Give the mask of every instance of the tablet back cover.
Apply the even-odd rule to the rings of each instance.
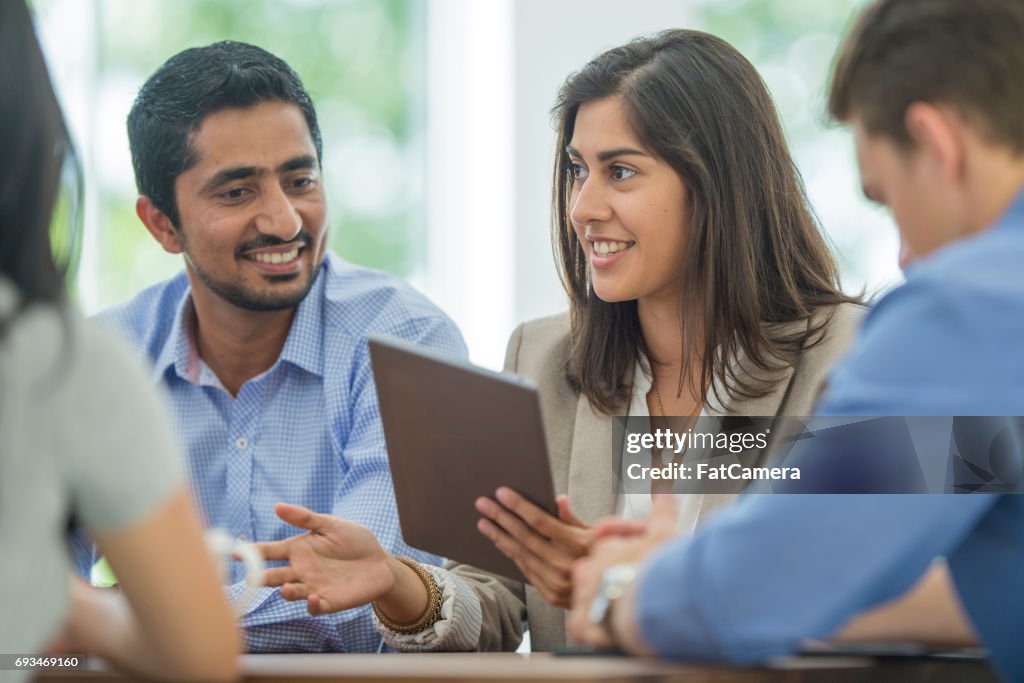
[[[408,545],[517,580],[524,580],[520,570],[475,528],[480,516],[473,503],[480,496],[492,497],[499,486],[509,486],[552,514],[556,514],[552,481],[536,386],[523,378],[491,372],[459,359],[446,357],[427,349],[382,336],[370,336],[369,346],[403,537]]]

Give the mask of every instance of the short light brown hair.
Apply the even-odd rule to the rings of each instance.
[[[1024,152],[1024,2],[1014,0],[877,0],[861,14],[837,54],[831,80],[828,111],[833,118],[844,123],[857,116],[867,132],[886,136],[906,148],[913,144],[904,122],[907,107],[916,102],[952,105],[994,143],[1010,146],[1017,152]]]

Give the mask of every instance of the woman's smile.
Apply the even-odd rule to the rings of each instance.
[[[635,241],[619,241],[603,239],[595,239],[587,238],[590,245],[589,255],[591,267],[597,269],[605,269],[610,268],[620,261],[635,244]]]

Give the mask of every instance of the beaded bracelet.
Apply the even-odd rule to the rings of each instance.
[[[372,603],[373,612],[384,627],[396,634],[405,635],[417,633],[436,623],[440,619],[441,605],[441,591],[432,574],[422,567],[418,562],[407,557],[397,557],[395,558],[412,569],[424,584],[428,594],[428,603],[422,615],[412,623],[398,623],[383,613],[378,607],[376,603]]]

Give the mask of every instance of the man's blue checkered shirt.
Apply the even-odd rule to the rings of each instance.
[[[128,303],[100,314],[100,318],[145,352],[153,364],[153,379],[168,390],[179,436],[187,449],[190,482],[206,524],[227,529],[235,536],[260,541],[284,539],[300,532],[279,520],[274,513],[275,502],[299,504],[368,526],[386,551],[437,564],[441,559],[406,546],[401,537],[366,341],[367,333],[383,333],[465,358],[465,345],[454,323],[424,297],[394,276],[355,266],[329,253],[309,294],[299,306],[280,357],[269,370],[245,383],[234,399],[200,360],[196,383],[189,379],[190,342],[187,324],[192,308],[189,284],[184,273],[144,291]],[[311,617],[304,602],[286,603],[275,589],[266,589],[242,620],[250,652],[342,651],[376,651],[380,642],[368,606],[327,616]],[[78,569],[88,571],[92,550],[79,541],[76,547]],[[230,593],[240,593],[243,568],[233,562]]]

